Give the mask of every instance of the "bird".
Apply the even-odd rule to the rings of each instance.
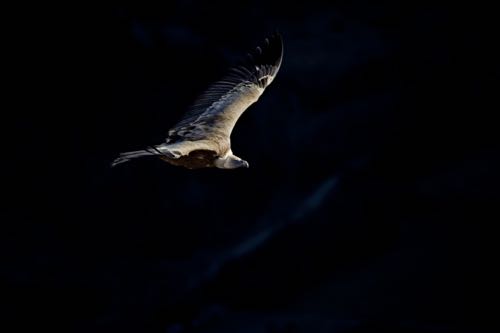
[[[283,39],[280,33],[276,32],[270,35],[251,52],[247,54],[246,59],[228,70],[227,74],[211,85],[197,98],[178,123],[169,130],[165,142],[141,150],[122,153],[110,164],[113,167],[137,158],[148,157],[158,157],[162,160],[176,166],[180,166],[189,169],[212,168],[226,169],[249,168],[249,163],[232,153],[230,136],[237,121],[245,110],[251,105],[256,102],[277,75],[283,59]]]

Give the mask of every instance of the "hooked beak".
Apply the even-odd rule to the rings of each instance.
[[[246,161],[244,161],[244,166],[245,168],[249,168],[249,163]]]

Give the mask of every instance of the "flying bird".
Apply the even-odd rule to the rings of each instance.
[[[274,79],[279,70],[283,55],[283,41],[280,34],[274,33],[252,52],[248,54],[247,60],[229,70],[228,74],[213,84],[200,96],[177,124],[170,129],[165,142],[159,145],[147,147],[143,150],[121,153],[118,158],[113,161],[112,167],[139,157],[155,156],[173,165],[194,169],[213,167],[224,169],[233,169],[242,167],[249,168],[249,163],[233,154],[231,147],[230,135],[238,119],[247,108],[258,100],[266,88]]]

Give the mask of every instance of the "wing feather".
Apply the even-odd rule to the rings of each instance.
[[[229,141],[230,134],[236,122],[245,109],[256,101],[268,85],[272,82],[280,67],[283,55],[283,43],[280,35],[276,32],[270,38],[266,38],[263,44],[255,49],[253,53],[249,54],[247,61],[231,69],[226,76],[209,87],[193,104],[183,117],[169,132],[167,143],[172,143],[184,140],[195,141],[209,139]]]

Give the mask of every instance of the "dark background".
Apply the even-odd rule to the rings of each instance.
[[[416,3],[353,1],[276,3],[256,0],[248,1],[164,1],[162,5],[72,6],[24,5],[9,28],[15,62],[4,62],[15,72],[8,87],[20,88],[7,112],[16,115],[6,149],[8,203],[1,235],[3,280],[7,282],[4,314],[19,332],[32,327],[70,332],[255,332],[276,333],[321,332],[357,333],[374,332],[494,332],[498,325],[496,286],[498,203],[497,121],[499,80],[497,19],[493,10],[469,4],[445,6]],[[250,170],[184,170],[153,159],[140,160],[112,169],[108,166],[118,153],[160,143],[196,96],[277,28],[283,34],[285,49],[283,64],[275,81],[239,121],[232,137],[234,153],[250,162]]]

